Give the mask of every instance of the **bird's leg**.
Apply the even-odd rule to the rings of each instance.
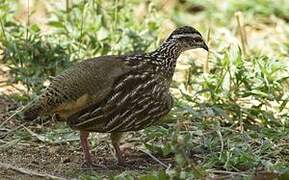
[[[85,161],[83,165],[88,167],[92,167],[93,166],[91,156],[89,151],[89,147],[88,140],[89,132],[85,131],[80,131],[80,135],[81,145],[84,155],[84,159]]]
[[[111,138],[112,144],[115,150],[115,152],[118,162],[119,165],[124,165],[124,159],[122,153],[122,151],[121,151],[119,146],[121,138],[123,133],[119,132],[115,132],[117,133],[111,133]]]
[[[92,162],[91,154],[90,153],[88,140],[89,132],[85,131],[80,131],[80,135],[81,145],[84,155],[84,158],[85,160],[81,167],[85,169],[105,169],[107,168],[103,165],[97,165]]]

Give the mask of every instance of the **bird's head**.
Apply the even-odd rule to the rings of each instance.
[[[183,51],[198,48],[202,48],[206,50],[207,51],[209,51],[208,47],[203,38],[201,34],[194,28],[190,26],[183,26],[179,28],[178,28],[172,32],[168,39],[170,41],[172,41],[176,43],[180,46]]]

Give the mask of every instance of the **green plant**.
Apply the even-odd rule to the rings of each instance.
[[[76,61],[90,57],[111,54],[126,54],[134,52],[143,52],[153,48],[156,44],[156,33],[158,30],[158,22],[152,18],[156,16],[154,8],[149,8],[151,14],[146,17],[144,23],[136,24],[132,18],[133,14],[132,7],[124,6],[123,2],[119,2],[115,4],[113,2],[91,1],[82,1],[84,2],[73,3],[71,7],[67,10],[57,9],[50,14],[48,25],[49,32],[43,32],[36,24],[28,25],[23,25],[14,21],[11,15],[3,14],[1,20],[2,33],[0,35],[0,40],[5,48],[7,54],[5,62],[11,69],[10,73],[12,76],[11,83],[21,82],[30,91],[39,92],[43,87],[44,81],[50,77],[58,74]],[[5,1],[4,5],[2,5],[2,9],[8,11],[9,3]]]

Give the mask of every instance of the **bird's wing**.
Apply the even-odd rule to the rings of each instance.
[[[43,98],[47,105],[47,109],[50,113],[53,112],[58,113],[62,118],[66,118],[72,114],[79,111],[84,108],[92,104],[95,104],[101,101],[109,94],[112,89],[113,85],[118,77],[122,75],[131,71],[132,67],[128,65],[127,61],[124,61],[124,57],[116,56],[104,56],[106,57],[101,57],[84,61],[73,67],[69,69],[60,75],[56,76],[44,93]]]
[[[169,90],[169,82],[166,81],[163,76],[150,71],[153,67],[145,63],[141,63],[137,65],[144,67],[135,71],[125,74],[119,78],[110,94],[102,103],[93,104],[73,114],[67,118],[67,122],[70,127],[74,129],[91,131],[102,132],[118,132],[143,129],[142,128],[152,124],[159,120],[162,116],[168,113],[172,107],[172,99]]]

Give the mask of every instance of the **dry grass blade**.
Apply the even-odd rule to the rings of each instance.
[[[13,114],[3,121],[0,125],[1,128],[6,122],[8,122],[10,120],[16,115],[21,112],[33,103],[35,100],[32,101],[26,105],[17,109]]]
[[[227,174],[231,175],[238,176],[248,177],[249,175],[245,173],[241,172],[236,172],[228,171],[218,170],[208,169],[210,170],[206,170],[211,173],[222,174]]]
[[[240,34],[241,41],[243,53],[246,54],[247,54],[247,41],[246,32],[244,27],[243,16],[241,12],[239,11],[235,13],[235,14],[237,21],[238,27]]]
[[[23,123],[20,125],[12,129],[6,133],[1,136],[0,135],[0,139],[5,137],[10,134],[16,131],[21,128],[25,128],[25,125],[28,124],[32,123],[38,120],[38,118],[37,118],[32,121]]]
[[[165,164],[158,159],[150,153],[145,150],[139,149],[140,151],[146,154],[151,157],[154,161],[158,162],[159,164],[166,168],[169,168],[169,166]]]
[[[2,145],[0,145],[0,150],[4,150],[15,145],[16,143],[17,145],[20,140],[19,139],[15,139],[13,140],[8,142]]]
[[[209,57],[210,51],[208,51],[207,56],[204,63],[203,68],[204,73],[207,74],[208,74],[210,70],[209,67]],[[209,28],[207,35],[207,44],[209,45],[210,40],[211,36],[211,28]]]
[[[59,177],[53,175],[47,174],[43,174],[38,172],[32,171],[28,169],[20,168],[13,166],[9,164],[1,163],[0,161],[0,167],[7,169],[8,169],[19,172],[20,173],[28,175],[32,177],[41,177],[46,179],[57,180],[66,180],[65,178]]]

